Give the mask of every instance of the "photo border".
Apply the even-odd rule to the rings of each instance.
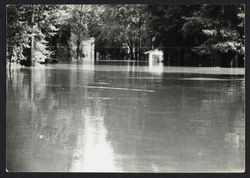
[[[35,178],[44,177],[48,178],[53,177],[87,177],[94,178],[99,177],[104,178],[109,177],[113,177],[126,178],[124,177],[150,178],[163,177],[161,178],[170,177],[183,177],[187,178],[192,177],[212,178],[216,177],[217,178],[222,177],[229,178],[233,178],[250,177],[249,172],[250,172],[249,155],[249,136],[250,132],[249,125],[249,110],[250,112],[249,101],[250,97],[249,94],[250,72],[248,71],[250,68],[250,43],[250,1],[244,0],[39,0],[1,0],[0,5],[0,25],[1,23],[0,32],[0,82],[0,129],[0,177],[9,178],[15,178],[13,177],[22,178]],[[245,10],[246,14],[245,19],[245,80],[245,117],[245,154],[246,158],[245,165],[245,173],[33,173],[29,173],[25,172],[21,173],[6,172],[6,162],[5,164],[6,156],[6,88],[6,21],[6,4],[174,4],[178,5],[185,4],[212,4],[216,5],[229,4],[245,4]]]

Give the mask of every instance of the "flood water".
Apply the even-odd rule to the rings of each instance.
[[[7,171],[64,172],[243,172],[245,167],[245,90],[244,69],[240,69],[244,74],[236,75],[238,71],[232,69],[208,68],[196,68],[172,67],[150,68],[146,66],[116,65],[93,65],[58,64],[46,66],[42,68],[26,68],[7,71],[6,117],[7,141]]]

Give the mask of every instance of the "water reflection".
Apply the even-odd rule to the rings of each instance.
[[[7,80],[7,170],[12,171],[42,171],[103,172],[209,172],[244,171],[245,142],[244,97],[245,93],[243,76],[216,75],[181,73],[182,72],[173,73],[172,68],[163,68],[163,72],[156,73],[145,66],[138,66],[120,65],[116,66],[98,65],[90,68],[85,65],[76,65],[61,65],[47,66],[41,69],[24,69],[12,71]],[[190,69],[182,69],[186,72]]]
[[[88,107],[84,108],[82,111],[83,127],[79,130],[76,147],[73,153],[73,159],[70,171],[76,172],[80,172],[84,171],[89,172],[108,172],[112,171],[113,172],[117,171],[117,168],[114,163],[114,156],[112,146],[106,139],[107,135],[107,130],[104,125],[104,116],[105,112],[104,107],[104,103],[99,99],[95,99],[99,96],[90,96],[94,98],[87,102],[89,103]]]

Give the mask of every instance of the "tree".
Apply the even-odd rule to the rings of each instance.
[[[24,58],[23,52],[24,48],[29,47],[29,32],[30,28],[27,21],[27,15],[24,15],[27,13],[25,9],[21,8],[23,7],[19,5],[13,6],[15,5],[11,5],[7,7],[7,56],[10,66],[12,61],[16,61],[23,60]]]
[[[77,48],[76,51],[77,55],[76,58],[79,59],[80,55],[80,44],[82,40],[84,35],[87,36],[86,18],[84,10],[85,11],[86,11],[88,6],[84,5],[72,5],[72,12],[71,10],[72,16],[72,22],[70,24],[71,31],[76,35],[76,44]],[[84,21],[85,19],[85,23]]]
[[[89,26],[89,30],[90,34],[96,38],[96,47],[97,51],[104,55],[108,54],[116,58],[122,53],[124,54],[128,50],[130,55],[130,59],[136,59],[136,60],[140,59],[144,49],[142,49],[142,41],[146,42],[146,20],[145,5],[103,5],[98,9],[94,10],[95,14],[99,14],[95,21],[90,22]]]
[[[210,5],[203,5],[198,9],[196,9],[190,17],[185,17],[186,21],[183,26],[184,35],[192,37],[195,39],[194,47],[194,51],[198,52],[200,55],[205,54],[214,54],[212,53],[220,54],[226,58],[225,64],[221,64],[226,65],[232,66],[233,60],[236,59],[236,63],[238,63],[238,58],[239,56],[243,57],[245,49],[244,46],[244,21],[245,17],[244,12],[244,5],[216,5],[218,6]]]
[[[147,8],[150,18],[148,23],[150,28],[153,33],[154,46],[159,48],[163,50],[164,54],[164,59],[165,63],[171,64],[170,63],[169,59],[175,59],[180,60],[180,54],[182,49],[190,47],[191,44],[189,39],[185,38],[183,34],[182,27],[185,21],[183,17],[191,15],[194,9],[199,7],[195,5],[194,6],[184,5],[149,5]]]
[[[48,43],[47,39],[56,34],[57,30],[59,30],[55,27],[61,23],[60,14],[60,6],[56,5],[9,5],[7,8],[7,35],[8,57],[10,62],[15,61],[19,62],[25,60],[27,65],[32,65],[33,62],[43,61],[51,55],[51,51],[47,50],[46,44]]]
[[[149,5],[147,9],[150,13],[151,18],[149,24],[154,34],[154,45],[164,50],[164,54],[165,62],[169,64],[170,60],[176,64],[181,66],[185,58],[186,54],[192,54],[194,60],[200,60],[200,56],[211,58],[211,55],[217,63],[223,58],[233,59],[229,56],[243,56],[244,52],[244,5],[168,5],[164,6],[156,5]],[[222,64],[218,64],[224,66],[229,64]],[[196,56],[192,53],[196,51]],[[180,61],[177,63],[174,61]]]

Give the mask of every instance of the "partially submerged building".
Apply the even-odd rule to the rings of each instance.
[[[147,55],[147,59],[149,63],[149,66],[157,66],[162,64],[163,62],[163,51],[158,49],[154,49],[149,51],[148,51],[143,54],[146,54]]]
[[[163,61],[163,51],[158,49],[153,49],[155,50],[151,50],[144,53],[145,55],[146,53],[146,57],[148,61],[149,68],[149,72],[163,73],[162,72],[164,68]]]
[[[91,38],[86,39],[82,41],[80,46],[81,50],[82,61],[86,62],[90,62],[94,61],[95,47],[95,40],[92,36]]]

